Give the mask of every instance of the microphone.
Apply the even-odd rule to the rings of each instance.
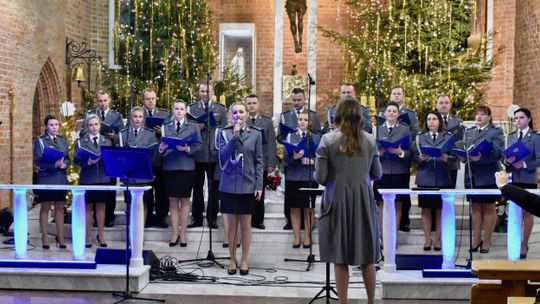
[[[308,83],[311,85],[315,85],[315,81],[311,75],[310,74],[309,72],[308,74]]]

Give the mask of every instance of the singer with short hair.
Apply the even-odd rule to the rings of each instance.
[[[383,175],[377,147],[374,137],[363,130],[364,123],[360,104],[354,97],[345,97],[338,103],[334,120],[336,129],[322,136],[320,144],[317,150],[314,177],[317,182],[325,186],[324,194],[321,204],[321,215],[319,219],[319,244],[321,261],[334,263],[334,270],[339,303],[343,304],[347,303],[347,297],[349,277],[349,265],[361,265],[363,279],[369,303],[374,304],[376,279],[375,264],[380,259],[380,242],[378,231],[377,208],[371,182],[378,179]]]
[[[80,185],[111,185],[111,178],[106,176],[104,161],[102,159],[100,146],[112,146],[112,142],[104,136],[100,134],[101,122],[98,116],[94,114],[89,114],[84,121],[85,134],[75,142],[74,162],[81,167],[79,182]],[[116,191],[91,190],[85,192],[86,211],[86,248],[92,248],[91,230],[92,226],[92,209],[95,204],[95,214],[98,231],[96,238],[100,247],[108,247],[104,237],[105,215],[106,203],[110,203],[113,196],[116,196]]]
[[[47,115],[44,120],[45,132],[34,141],[34,162],[38,172],[37,184],[69,184],[66,173],[66,168],[70,165],[69,150],[68,152],[69,145],[65,138],[58,134],[59,128],[59,122],[57,118],[51,115]],[[50,249],[48,238],[48,217],[51,205],[54,205],[56,230],[57,230],[56,243],[59,248],[66,249],[63,230],[64,222],[64,206],[66,198],[66,190],[34,190],[41,205],[39,217],[40,227],[42,235],[42,249]],[[44,158],[44,151],[47,149],[53,149],[62,153],[62,157],[58,159],[50,159]]]
[[[285,204],[289,206],[293,231],[293,248],[299,248],[301,244],[300,232],[301,228],[301,215],[304,214],[304,235],[303,248],[307,248],[311,247],[311,227],[314,220],[314,208],[316,195],[307,195],[300,190],[300,188],[317,188],[318,186],[313,179],[314,164],[315,160],[314,157],[310,157],[307,150],[302,149],[294,152],[294,154],[287,153],[284,160],[285,166]],[[296,132],[287,134],[285,141],[292,144],[299,144],[302,140],[306,140],[309,138],[314,142],[314,146],[309,147],[313,153],[320,141],[320,136],[311,132],[311,125],[309,121],[308,114],[304,112],[298,115],[297,129]]]
[[[129,119],[128,126],[120,131],[117,144],[120,147],[143,148],[150,149],[151,156],[154,157],[158,142],[155,132],[151,129],[144,126],[144,118],[143,109],[137,106],[132,108],[129,114]],[[145,191],[143,195],[144,209],[144,222],[147,223],[148,211],[148,207],[153,205],[152,189],[150,189]],[[129,185],[136,185],[140,186],[151,185],[154,179],[143,180],[145,179],[129,179]],[[131,201],[131,191],[124,191],[124,197],[127,205]],[[126,183],[127,179],[121,179],[122,183]]]
[[[514,113],[514,124],[516,130],[507,135],[507,148],[521,141],[531,153],[518,161],[514,155],[503,160],[508,172],[512,173],[512,180],[511,184],[518,187],[526,189],[537,189],[537,169],[540,165],[540,135],[535,132],[533,128],[533,123],[531,111],[526,108],[519,108]],[[523,230],[521,246],[520,259],[526,259],[529,248],[528,243],[533,228],[534,222],[533,215],[526,210],[522,211],[523,222]]]
[[[222,172],[219,190],[221,203],[220,210],[225,217],[228,224],[228,239],[230,258],[231,262],[228,271],[228,275],[235,275],[239,266],[241,276],[249,274],[248,258],[252,234],[251,219],[255,209],[255,201],[261,199],[263,183],[263,164],[262,135],[260,129],[246,124],[248,113],[247,106],[242,102],[236,102],[229,107],[234,124],[222,129],[218,135],[219,151],[219,164]],[[238,264],[236,254],[236,244],[238,239],[237,228],[239,224],[242,236],[242,254],[240,264]]]
[[[412,154],[410,148],[405,148],[400,145],[396,148],[387,148],[379,147],[380,161],[382,166],[383,174],[382,178],[374,183],[375,198],[377,201],[380,209],[379,216],[379,221],[382,222],[383,199],[377,190],[386,188],[401,189],[409,189],[410,170]],[[400,114],[398,103],[392,101],[387,104],[383,113],[385,120],[383,124],[376,126],[377,139],[384,140],[392,142],[397,141],[407,136],[411,136],[410,126],[397,121]],[[395,203],[396,215],[396,228],[399,229],[402,218],[402,203],[408,201],[409,195],[396,195]],[[381,226],[381,235],[383,227]]]
[[[469,176],[468,168],[465,172],[465,185],[467,189],[497,189],[494,173],[499,170],[502,153],[501,148],[504,147],[504,136],[502,130],[498,127],[492,124],[492,119],[491,110],[488,106],[482,105],[477,108],[475,119],[475,126],[466,129],[464,137],[465,149],[469,149],[478,144],[484,139],[492,144],[491,152],[474,156],[470,155],[468,160],[460,156],[460,160],[470,166],[471,176]],[[468,249],[472,252],[488,253],[491,246],[491,239],[496,223],[496,216],[494,210],[494,203],[501,198],[497,195],[468,195],[467,199],[472,202],[472,211],[473,237],[472,248]],[[482,239],[482,230],[485,232]],[[470,182],[472,179],[472,186]]]
[[[173,103],[172,110],[172,119],[164,124],[161,129],[162,139],[159,147],[159,151],[163,156],[163,169],[165,174],[169,199],[169,209],[172,231],[169,246],[174,248],[179,242],[181,247],[187,247],[187,236],[186,231],[188,223],[190,207],[190,199],[194,183],[195,169],[195,155],[201,151],[201,137],[199,129],[196,123],[188,120],[186,116],[187,110],[187,105],[185,101],[181,100],[177,100]],[[191,144],[169,146],[162,141],[165,137],[180,139],[184,139],[193,135],[195,132],[197,140]],[[181,228],[180,235],[178,231],[178,213],[181,212],[180,222]],[[179,210],[179,203],[181,206]]]

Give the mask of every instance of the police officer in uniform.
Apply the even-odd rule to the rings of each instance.
[[[148,209],[150,214],[150,218],[147,222],[147,226],[155,225],[156,227],[167,228],[168,226],[165,221],[169,208],[168,196],[165,185],[164,174],[162,168],[162,156],[156,153],[152,159],[152,170],[154,174],[154,180],[151,184],[152,188],[150,191],[151,195],[148,200]],[[171,115],[168,111],[162,108],[156,107],[157,99],[155,91],[150,88],[147,88],[142,91],[141,95],[143,106],[142,108],[144,116],[145,122],[148,117],[163,118],[165,122],[169,120]],[[159,139],[161,136],[161,125],[155,125],[153,130]]]
[[[443,126],[445,130],[451,132],[454,136],[455,140],[458,142],[463,140],[463,126],[462,128],[463,121],[460,117],[453,115],[450,111],[452,107],[452,104],[449,97],[446,95],[442,95],[437,98],[436,107],[438,111],[441,115],[443,119]],[[460,167],[459,160],[455,157],[449,159],[447,164],[450,170],[452,184],[454,189],[456,185],[457,173]]]
[[[101,125],[101,133],[108,139],[114,142],[117,140],[117,136],[120,130],[124,128],[123,116],[118,112],[110,108],[110,98],[108,93],[103,91],[96,91],[95,97],[97,108],[89,110],[85,113],[85,118],[91,115],[95,115],[100,119]],[[106,203],[106,210],[105,227],[113,227],[115,217],[114,213],[116,206],[116,197],[111,196]],[[105,127],[104,124],[110,127],[110,132],[104,132]],[[116,185],[116,179],[111,179],[110,185]],[[81,139],[85,134],[85,130],[82,130],[80,135]]]
[[[194,117],[198,117],[212,112],[215,118],[216,125],[211,127],[210,122],[203,124],[197,124],[201,132],[202,142],[202,149],[195,157],[195,179],[193,189],[192,216],[192,222],[187,228],[200,227],[203,223],[204,201],[203,189],[205,177],[205,174],[211,186],[213,180],[216,161],[211,158],[211,135],[215,128],[227,124],[227,112],[225,106],[219,103],[210,100],[210,96],[213,94],[211,86],[207,88],[207,84],[203,83],[199,85],[199,92],[200,100],[189,105],[188,109],[188,113]],[[209,189],[208,198],[208,205],[206,211],[206,215],[208,223],[213,229],[217,229],[216,221],[218,210],[218,189]]]
[[[326,120],[323,129],[323,133],[327,133],[331,131],[334,127],[333,122],[336,110],[336,105],[331,105],[327,110]],[[372,133],[371,117],[369,108],[361,104],[362,114],[365,122],[364,129],[367,133]],[[343,83],[340,87],[340,98],[347,96],[355,97],[355,93],[354,86],[349,83]]]
[[[152,157],[157,149],[158,140],[153,130],[144,126],[144,118],[143,109],[137,106],[130,110],[130,120],[128,126],[120,131],[118,138],[117,145],[121,147],[148,148],[152,151]],[[151,189],[144,192],[143,196],[144,206],[144,218],[146,224],[148,221],[148,206],[153,202],[152,195],[152,191]],[[146,180],[136,179],[129,179],[129,185],[152,185],[153,179]],[[131,200],[131,194],[129,191],[125,191],[124,196],[127,205]],[[126,182],[124,179],[122,182]]]
[[[229,225],[228,236],[229,251],[231,261],[228,271],[229,276],[235,274],[240,267],[240,275],[247,275],[249,271],[248,260],[251,238],[251,218],[255,208],[255,201],[261,199],[263,183],[263,166],[262,133],[258,128],[247,126],[248,113],[246,105],[240,101],[231,106],[233,125],[223,128],[219,135],[219,160],[222,177],[219,190],[221,205],[220,211],[225,217]],[[236,257],[236,243],[238,239],[237,228],[239,224],[241,228],[242,242],[242,254],[240,264]]]
[[[251,94],[246,97],[246,104],[249,114],[247,125],[251,127],[255,126],[263,131],[263,161],[264,165],[263,180],[263,187],[261,199],[257,201],[254,215],[253,215],[251,224],[253,228],[261,229],[265,229],[264,223],[264,215],[265,211],[264,206],[265,189],[267,185],[267,178],[268,174],[273,172],[277,165],[276,146],[276,136],[273,123],[270,117],[259,113],[259,103],[258,96],[254,94]]]
[[[403,118],[402,120],[401,115],[407,114],[410,122],[408,125],[410,132],[411,138],[415,138],[418,133],[418,118],[417,113],[413,110],[408,108],[404,106],[405,94],[403,88],[400,86],[394,86],[391,91],[390,101],[398,104],[399,108],[399,112],[400,118],[398,118],[399,123],[403,123]],[[402,211],[399,229],[406,232],[410,232],[410,224],[409,213],[411,206],[410,195],[403,195],[402,207]],[[407,181],[410,181],[410,172],[407,177]],[[378,116],[383,116],[381,112]]]
[[[293,105],[292,109],[282,112],[280,116],[280,123],[285,125],[294,130],[296,130],[298,125],[298,118],[299,114],[308,111],[309,115],[310,122],[309,124],[312,132],[316,134],[321,134],[321,127],[319,119],[316,112],[312,110],[305,108],[306,101],[305,100],[305,91],[301,88],[293,88],[291,95]],[[284,205],[284,214],[287,220],[286,225],[282,228],[285,230],[291,230],[292,228],[290,217],[290,208]],[[277,139],[280,143],[284,140],[287,134],[281,134],[281,128],[278,128],[278,132]]]

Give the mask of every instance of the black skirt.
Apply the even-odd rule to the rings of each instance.
[[[194,181],[195,174],[193,170],[188,171],[180,170],[169,170],[171,171],[164,170],[165,177],[166,181],[167,191],[169,197],[182,198],[190,198],[192,192]]]
[[[383,201],[382,195],[378,191],[378,189],[409,189],[409,185],[410,175],[408,172],[403,174],[384,174],[380,180],[374,182],[374,189],[375,199],[378,201]],[[396,195],[395,201],[403,202],[409,199],[409,195]]]
[[[501,199],[501,195],[467,195],[467,200],[472,202],[473,203],[477,203],[486,204],[495,203],[495,202],[500,200]],[[492,185],[490,185],[482,186],[474,189],[497,189],[496,183]],[[472,191],[474,190],[473,188]]]
[[[33,192],[37,197],[37,201],[41,203],[42,202],[51,202],[62,201],[66,201],[67,190],[34,190]]]
[[[116,201],[116,191],[98,190],[87,190],[85,193],[85,203],[88,204],[100,203],[111,204]],[[79,184],[82,185],[86,185],[107,186],[111,186],[111,183],[105,183],[103,184]]]
[[[317,188],[318,184],[312,181],[292,181],[286,180],[285,183],[285,196],[284,194],[285,204],[292,208],[310,208],[315,207],[316,195],[310,195],[298,189],[303,188]]]
[[[220,203],[220,212],[224,214],[231,214],[250,215],[254,213],[256,204],[254,193],[246,194],[240,194],[226,193],[219,191]]]

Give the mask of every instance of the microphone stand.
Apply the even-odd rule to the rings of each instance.
[[[472,237],[473,239],[472,232],[472,196],[469,196],[468,200],[469,206],[469,245],[469,257],[466,265],[455,265],[458,266],[463,267],[466,269],[471,269],[472,264],[473,260],[472,243]],[[467,176],[469,183],[470,187],[469,189],[473,190],[474,188],[473,184],[471,167],[470,162],[470,156],[468,147],[467,143],[468,139],[468,131],[467,127],[464,127],[464,145],[466,156],[466,164]]]
[[[311,136],[309,128],[309,124],[311,121],[310,104],[311,106],[311,91],[312,87],[316,83],[308,72],[308,111],[307,109],[308,116],[308,132],[306,132],[307,150],[306,152],[308,156],[309,161],[308,170],[309,186],[311,186],[313,182],[312,180],[310,150],[312,149],[311,144]],[[308,219],[307,223],[305,223],[305,227],[309,227],[310,240],[309,253],[305,260],[285,258],[284,261],[287,262],[307,262],[308,264],[306,271],[311,270],[312,264],[320,261],[316,261],[312,249],[313,245],[312,234],[312,227],[311,214],[307,217]],[[311,195],[309,195],[310,206],[314,211],[314,200],[311,200]]]

